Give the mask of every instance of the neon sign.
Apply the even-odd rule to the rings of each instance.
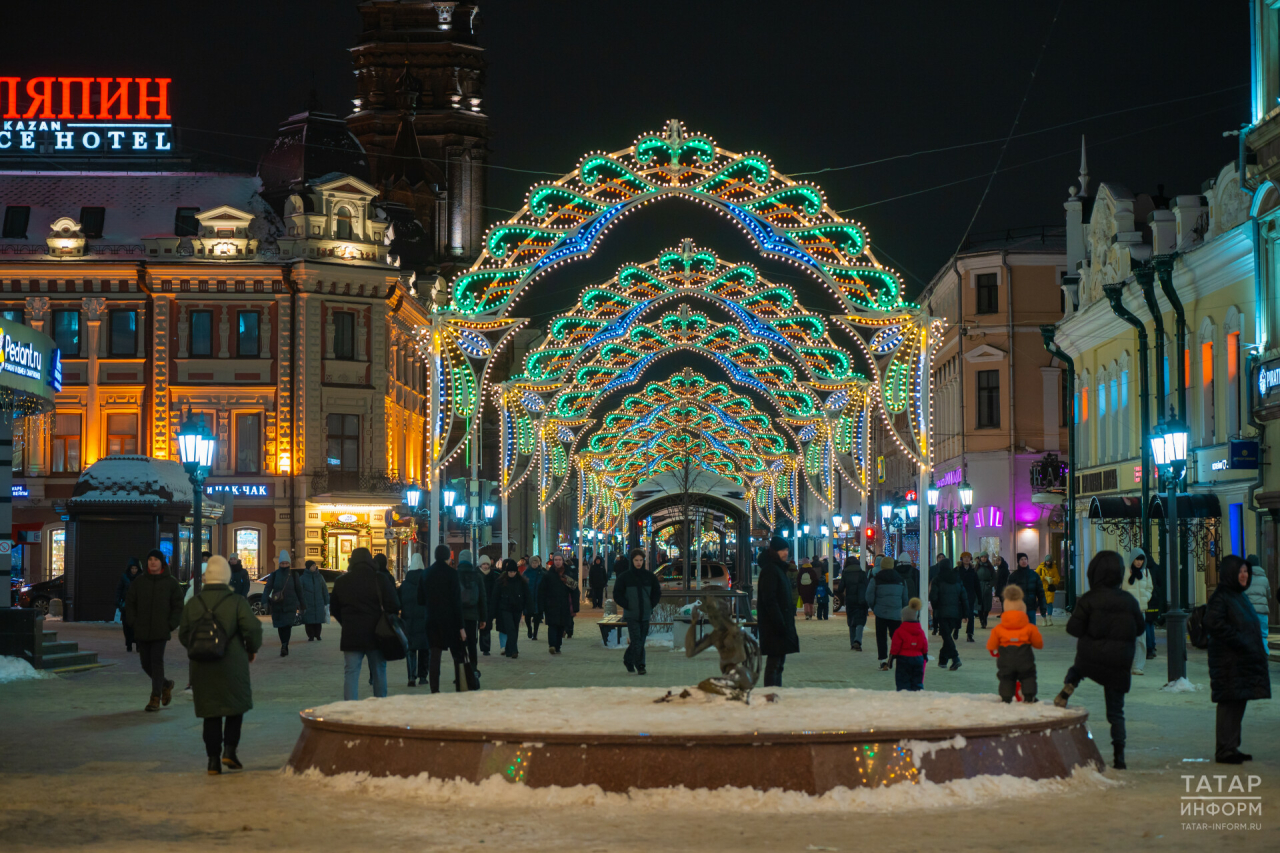
[[[999,507],[993,506],[974,508],[970,516],[973,521],[973,526],[977,528],[992,527],[1002,527],[1003,521],[1003,512]]]
[[[236,497],[272,497],[272,488],[271,484],[254,483],[250,484],[218,483],[205,485],[205,493],[210,495],[221,494],[229,494]]]
[[[43,77],[0,77],[0,155],[166,155],[172,152],[172,128],[167,89],[172,78]]]
[[[941,488],[953,485],[959,485],[963,479],[963,474],[961,469],[956,469],[940,476],[936,481],[936,485]]]

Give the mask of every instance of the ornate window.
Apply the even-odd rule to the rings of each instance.
[[[137,312],[132,310],[112,310],[109,315],[110,328],[109,355],[117,357],[134,357],[137,350]]]
[[[353,217],[350,209],[344,206],[339,206],[335,212],[335,238],[341,240],[349,240],[353,239]]]
[[[56,414],[55,418],[53,439],[51,449],[51,473],[70,473],[80,471],[82,434],[81,430],[82,416],[78,414]]]
[[[132,455],[138,453],[137,442],[137,433],[138,417],[136,413],[113,413],[107,415],[107,428],[106,455]]]
[[[190,356],[195,357],[212,357],[212,311],[206,310],[196,310],[190,312]]]
[[[237,473],[245,473],[256,474],[261,472],[261,457],[262,445],[261,416],[257,413],[249,413],[235,415],[235,469]]]
[[[239,311],[238,316],[237,339],[237,356],[243,358],[248,357],[255,358],[259,357],[260,351],[259,328],[260,316],[258,311]]]

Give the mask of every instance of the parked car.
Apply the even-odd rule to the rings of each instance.
[[[65,600],[65,575],[60,575],[49,580],[29,585],[24,585],[20,588],[18,596],[18,606],[35,609],[44,615],[48,614],[50,601],[55,598]]]
[[[732,582],[727,568],[722,563],[704,561],[701,567],[702,587],[732,588]],[[683,567],[680,561],[661,565],[658,570],[658,578],[663,589],[683,589]],[[691,585],[697,587],[696,580],[691,576]]]
[[[255,615],[262,616],[267,615],[266,603],[261,599],[265,588],[265,582],[270,572],[251,582],[248,598]],[[328,590],[332,594],[334,583],[338,577],[342,576],[346,572],[332,569],[319,569],[320,574],[324,577]]]

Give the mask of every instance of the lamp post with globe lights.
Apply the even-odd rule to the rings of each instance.
[[[1169,563],[1168,583],[1169,595],[1169,609],[1166,614],[1166,623],[1168,647],[1168,681],[1173,682],[1186,676],[1186,631],[1187,613],[1182,609],[1181,590],[1177,494],[1177,485],[1186,472],[1188,429],[1180,419],[1175,418],[1156,428],[1148,440],[1153,459],[1167,488],[1166,509]]]
[[[198,593],[201,589],[200,558],[203,548],[203,512],[202,502],[204,482],[211,470],[217,447],[217,440],[210,432],[202,414],[188,412],[188,416],[177,434],[181,463],[193,487],[192,508],[193,526],[191,564],[193,589]]]

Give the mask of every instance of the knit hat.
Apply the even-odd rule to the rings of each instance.
[[[768,546],[769,551],[776,553],[782,550],[788,550],[790,546],[788,540],[775,535],[770,540]]]
[[[369,549],[364,547],[357,547],[352,552],[348,561],[352,565],[359,563],[373,563],[373,556]]]
[[[163,567],[167,569],[167,560],[163,552],[158,549],[153,549],[148,552],[147,558],[148,560],[152,557],[159,559]]]
[[[922,601],[918,598],[911,598],[906,607],[902,609],[900,616],[902,622],[912,622],[919,623],[920,619],[920,612],[922,608]]]
[[[278,563],[283,564],[291,564],[291,558],[287,549],[282,548],[279,553]]]
[[[892,556],[885,555],[880,558],[879,565],[882,570],[894,570],[896,564]]]
[[[228,562],[222,555],[212,555],[208,560],[205,566],[203,578],[205,584],[229,584],[231,577],[231,570]]]
[[[423,558],[420,553],[414,553],[411,558],[410,563],[410,571],[417,570],[425,569]]]
[[[968,559],[972,560],[972,555],[969,551],[965,551],[960,554],[960,559],[964,559],[968,558]]]
[[[378,570],[387,570],[388,560],[385,553],[380,553],[373,556],[373,560]]]
[[[492,561],[490,557],[482,554],[479,559],[479,566],[492,565]]]
[[[472,563],[472,552],[468,549],[460,552],[458,559],[458,564],[467,563]]]

